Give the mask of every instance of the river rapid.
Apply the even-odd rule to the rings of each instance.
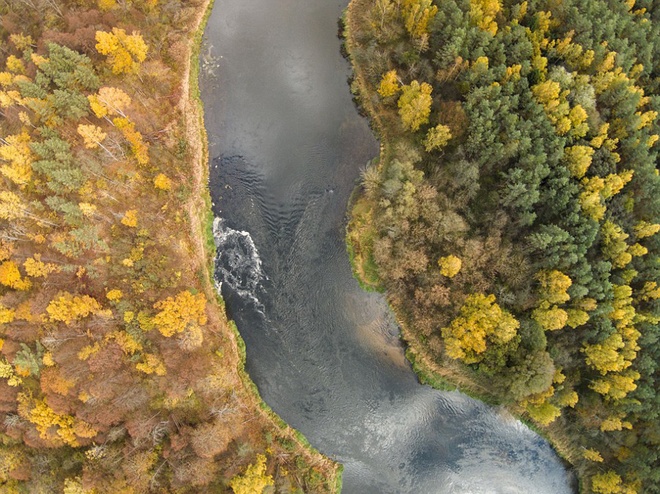
[[[346,204],[363,166],[379,152],[366,120],[357,114],[347,82],[351,67],[341,56],[337,22],[346,1],[328,0],[217,0],[207,26],[201,60],[201,86],[211,161],[210,175],[218,250],[216,272],[230,316],[235,320],[247,347],[247,369],[265,401],[288,423],[302,432],[318,450],[344,464],[344,492],[351,494],[386,493],[497,494],[568,494],[574,492],[573,479],[548,444],[505,411],[487,406],[458,392],[441,392],[419,384],[404,356],[396,325],[382,295],[363,292],[353,278],[344,244]]]

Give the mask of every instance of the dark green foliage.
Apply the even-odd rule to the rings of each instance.
[[[75,191],[81,187],[85,179],[83,172],[77,167],[72,155],[69,143],[58,136],[53,136],[48,138],[41,142],[36,142],[31,144],[32,150],[42,159],[31,163],[34,171],[44,175],[46,179],[46,185],[52,192],[63,194]]]
[[[501,306],[516,316],[521,326],[512,344],[485,349],[481,363],[465,371],[499,390],[503,400],[539,410],[562,409],[562,423],[579,447],[596,449],[602,454],[607,468],[618,472],[631,492],[658,492],[658,463],[660,399],[656,394],[660,356],[660,302],[645,291],[652,283],[660,284],[660,235],[636,236],[639,222],[660,223],[660,179],[657,172],[657,148],[660,66],[660,14],[652,1],[639,1],[633,6],[613,0],[529,1],[525,15],[519,3],[504,2],[495,34],[481,29],[470,19],[470,2],[450,0],[436,3],[439,10],[430,30],[428,48],[415,51],[403,33],[401,17],[390,16],[382,38],[373,24],[365,25],[355,57],[376,88],[384,72],[395,69],[403,85],[415,80],[433,85],[434,103],[428,124],[412,134],[382,118],[391,142],[380,177],[371,183],[368,194],[375,197],[373,255],[383,282],[409,321],[420,346],[441,364],[448,359],[440,330],[450,324],[468,294],[493,293]],[[540,294],[539,273],[557,271],[571,280],[562,302],[546,302]],[[450,127],[454,137],[440,153],[424,153],[421,136],[438,122]],[[595,391],[593,383],[607,375],[625,378],[633,371],[633,388],[614,396]],[[451,254],[462,258],[461,271],[451,279],[440,275],[437,260]],[[613,338],[622,338],[614,352],[621,364],[606,364],[596,345],[612,345]],[[599,471],[580,455],[572,459],[587,476]],[[389,116],[396,112],[396,98],[382,99],[379,111]],[[571,162],[572,151],[588,149],[587,161]],[[457,105],[467,119],[459,124]],[[611,431],[609,419],[623,427]]]
[[[39,65],[39,73],[43,75],[42,84],[52,84],[59,89],[66,89],[74,91],[96,91],[100,86],[100,81],[92,65],[91,61],[88,57],[63,46],[52,43],[48,44],[48,61]]]

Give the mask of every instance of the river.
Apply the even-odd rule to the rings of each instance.
[[[235,320],[247,346],[247,369],[265,401],[287,422],[302,432],[318,450],[344,464],[344,492],[351,494],[385,493],[494,494],[568,494],[574,492],[573,480],[549,445],[504,410],[488,407],[458,392],[441,392],[419,384],[404,356],[396,325],[382,295],[363,292],[352,276],[344,241],[346,205],[362,166],[379,151],[365,119],[357,114],[347,83],[350,66],[341,56],[337,21],[346,2],[334,0],[217,0],[207,26],[201,60],[201,86],[211,161],[210,177],[219,254],[216,269],[230,317]]]

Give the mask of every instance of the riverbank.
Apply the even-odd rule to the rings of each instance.
[[[349,220],[346,234],[347,246],[353,272],[361,286],[368,290],[385,292],[400,329],[407,357],[420,382],[441,390],[457,390],[495,407],[511,400],[494,392],[488,382],[454,360],[446,359],[440,364],[429,353],[409,324],[407,316],[402,312],[401,305],[387,290],[378,276],[378,268],[373,258],[373,227],[370,223],[377,205],[365,194],[364,187],[360,184],[351,197]],[[358,20],[361,9],[367,9],[365,0],[351,0],[343,16],[345,48],[353,69],[352,91],[359,105],[368,116],[373,130],[381,144],[379,157],[370,165],[374,169],[364,171],[365,175],[372,173],[380,175],[390,162],[397,137],[397,127],[391,111],[385,109],[375,87],[369,83],[365,73],[365,67],[357,61],[356,54],[360,48],[357,34],[361,28]],[[530,420],[524,413],[524,409],[517,405],[504,406],[512,415],[526,424],[549,442],[568,467],[585,462],[581,451],[557,422],[549,426],[543,426]],[[579,491],[582,492],[583,470],[576,468]]]

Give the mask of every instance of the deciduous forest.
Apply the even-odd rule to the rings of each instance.
[[[68,493],[220,492],[253,493],[274,485],[279,492],[336,492],[340,479],[337,465],[311,450],[303,438],[287,427],[263,404],[243,370],[244,347],[213,288],[212,265],[214,250],[210,228],[203,126],[196,96],[196,57],[208,2],[171,0],[6,0],[0,3],[0,490],[4,493]]]
[[[440,0],[354,0],[346,16],[347,45],[355,70],[353,89],[382,139],[381,157],[363,171],[362,193],[354,203],[348,237],[355,270],[365,286],[385,290],[404,327],[411,358],[426,380],[450,382],[493,403],[500,403],[537,426],[578,472],[582,491],[603,494],[660,493],[660,397],[658,391],[660,300],[660,179],[658,175],[660,60],[660,9],[650,0]]]

